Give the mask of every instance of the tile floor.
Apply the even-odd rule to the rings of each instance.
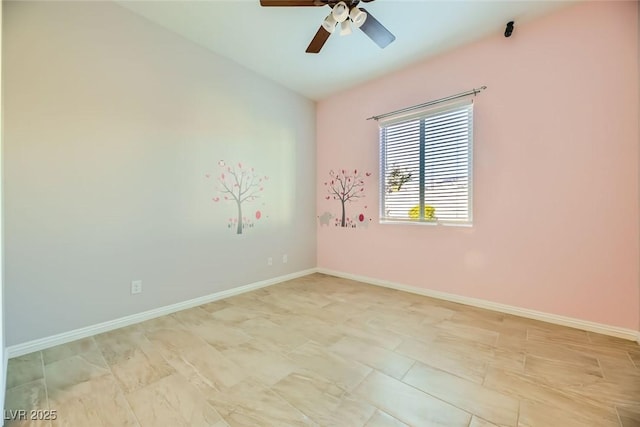
[[[7,421],[6,426],[221,426],[412,426],[493,427],[497,426],[546,427],[640,427],[640,346],[632,342],[322,275],[316,274],[10,360],[5,416],[9,410],[56,411],[56,421]]]

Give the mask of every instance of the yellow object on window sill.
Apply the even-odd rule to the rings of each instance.
[[[435,208],[426,204],[424,207],[424,220],[431,221],[435,221],[438,219],[435,215]],[[420,208],[418,204],[409,210],[408,214],[409,218],[415,220],[420,219]]]

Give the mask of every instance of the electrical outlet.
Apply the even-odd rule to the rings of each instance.
[[[136,280],[131,282],[131,294],[138,294],[142,293],[142,281],[140,280]]]
[[[288,261],[288,255],[286,254],[285,253],[282,257],[282,261],[283,263],[287,263]]]
[[[271,266],[273,265],[273,259],[272,257],[268,257],[267,262],[268,265]]]

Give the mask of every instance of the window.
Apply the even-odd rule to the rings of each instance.
[[[380,151],[381,203],[380,212],[381,222],[413,222],[469,225],[472,221],[471,197],[472,183],[472,152],[473,104],[468,101],[435,109],[424,110],[411,115],[386,119],[380,121]]]

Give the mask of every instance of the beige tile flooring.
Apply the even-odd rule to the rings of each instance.
[[[58,418],[52,422],[9,422],[5,425],[66,426],[287,426],[310,425],[337,426],[445,426],[476,427],[515,426],[529,427],[640,426],[640,347],[636,343],[322,275],[316,274],[10,360],[6,409],[55,410]]]

